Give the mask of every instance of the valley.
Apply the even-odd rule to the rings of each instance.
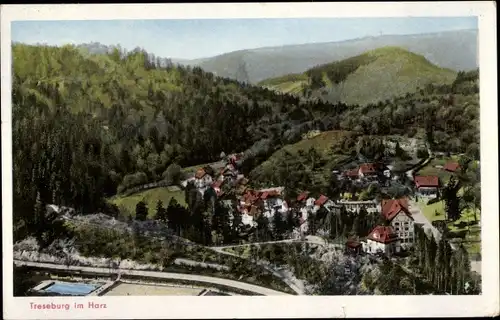
[[[87,268],[89,272],[130,278],[113,289],[117,296],[132,292],[168,292],[195,295],[202,282],[210,282],[218,290],[235,294],[281,295],[476,294],[481,292],[480,270],[470,265],[481,261],[481,193],[479,147],[479,72],[468,58],[455,57],[447,64],[437,55],[426,54],[410,45],[412,41],[385,37],[327,45],[329,54],[314,54],[313,44],[279,49],[258,49],[225,55],[191,65],[157,57],[139,48],[130,52],[97,44],[50,46],[16,43],[12,45],[13,67],[12,102],[13,137],[14,255],[18,266],[30,266],[30,280],[17,273],[19,295],[28,294],[33,279]],[[196,289],[148,289],[150,278],[192,282]],[[433,40],[421,40],[422,48],[437,47],[436,41],[446,35],[434,36]],[[219,71],[220,65],[226,66],[227,74]],[[276,67],[265,72],[266,63]]]

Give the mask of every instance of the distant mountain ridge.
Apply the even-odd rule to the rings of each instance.
[[[239,50],[215,56],[192,60],[173,57],[160,58],[178,64],[196,66],[220,76],[254,84],[266,79],[302,72],[319,65],[356,56],[368,51],[387,46],[396,46],[423,56],[432,63],[443,68],[448,68],[456,71],[463,70],[472,70],[478,68],[478,47],[477,43],[478,31],[474,29],[414,35],[386,35],[354,39],[336,42],[302,44]],[[100,54],[117,46],[108,46],[98,43],[80,44],[79,48],[86,48],[89,52]]]
[[[399,47],[384,47],[366,52],[360,55],[318,66],[308,70],[304,73],[287,75],[262,81],[259,84],[270,89],[286,93],[291,93],[308,98],[318,98],[333,103],[343,102],[352,105],[374,103],[413,92],[430,84],[451,84],[456,77],[456,72],[450,69],[442,68],[433,64],[424,57]]]
[[[387,35],[348,40],[338,42],[316,43],[270,47],[235,51],[213,57],[181,62],[186,65],[199,66],[206,71],[212,72],[218,75],[252,83],[257,83],[263,80],[290,74],[303,72],[315,66],[355,56],[374,49],[390,46],[396,46],[423,56],[432,63],[444,68],[456,70],[471,70],[478,67],[477,39],[478,35],[477,30],[457,30],[430,34],[410,35]],[[245,73],[249,76],[245,79],[241,75]],[[246,72],[241,71],[244,66]]]

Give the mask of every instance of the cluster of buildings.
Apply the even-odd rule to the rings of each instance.
[[[410,248],[414,242],[414,221],[409,208],[408,198],[395,199],[358,201],[345,200],[333,201],[323,194],[314,199],[307,191],[302,192],[296,199],[292,199],[292,207],[285,201],[284,187],[278,187],[259,189],[248,188],[248,179],[238,171],[237,164],[240,155],[231,155],[226,158],[223,166],[216,171],[212,168],[199,168],[193,177],[183,182],[184,186],[191,181],[198,190],[203,194],[211,187],[222,202],[234,209],[232,214],[240,214],[243,225],[249,228],[257,227],[257,218],[262,214],[270,221],[275,214],[280,214],[285,217],[292,208],[299,221],[298,234],[305,235],[310,231],[309,220],[310,214],[315,214],[322,208],[329,212],[339,213],[344,209],[350,212],[359,213],[362,207],[369,213],[380,213],[386,224],[375,226],[364,240],[350,239],[346,244],[347,250],[351,252],[363,252],[371,254],[376,254],[380,253],[390,255]],[[354,169],[347,170],[338,174],[340,179],[346,179],[370,181],[380,181],[380,179],[391,179],[391,169],[384,165],[379,163],[365,163]],[[413,177],[417,195],[430,198],[438,196],[439,188],[439,178],[435,176],[417,176]],[[458,168],[457,164],[450,163],[442,168],[454,173]],[[232,193],[232,197],[226,197],[227,193]]]
[[[354,181],[377,182],[381,180],[387,180],[391,178],[391,172],[390,168],[382,163],[378,162],[379,163],[364,163],[357,167],[352,169],[343,171],[343,172],[338,174],[338,180],[346,179]]]
[[[334,171],[337,175],[338,180],[349,180],[356,183],[375,183],[388,185],[391,179],[397,179],[397,176],[393,175],[391,166],[387,166],[382,163],[364,163],[355,168],[342,171]],[[413,179],[416,195],[427,198],[435,198],[439,196],[440,181],[438,176],[434,175],[414,175]],[[460,167],[458,163],[454,162],[449,162],[442,166],[436,166],[440,169],[454,174]]]
[[[391,255],[408,249],[415,243],[415,223],[410,211],[408,201],[405,197],[398,199],[382,200],[380,208],[382,217],[386,220],[386,225],[379,225],[374,227],[366,238],[362,240],[349,239],[346,243],[346,248],[348,252],[358,253],[363,252],[373,254],[380,254]],[[440,182],[438,176],[423,176],[415,175],[414,180],[416,195],[428,198],[434,198],[439,196]],[[460,167],[458,163],[452,162],[447,162],[441,169],[454,174]]]
[[[434,198],[439,197],[440,182],[438,176],[425,176],[415,175],[414,180],[416,195],[423,197],[430,198]],[[448,162],[443,166],[437,166],[437,168],[450,173],[456,173],[460,169],[460,165],[455,162]]]
[[[383,225],[378,225],[373,228],[365,239],[359,240],[351,239],[347,241],[346,248],[349,252],[358,253],[363,252],[371,254],[380,254],[391,255],[408,249],[413,246],[415,239],[414,220],[410,212],[407,198],[401,198],[399,199],[386,199],[381,201],[381,214],[386,223]]]

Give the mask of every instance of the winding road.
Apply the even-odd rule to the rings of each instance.
[[[260,242],[247,244],[235,245],[229,245],[213,247],[208,247],[211,249],[221,254],[223,254],[237,257],[242,258],[240,255],[226,251],[225,249],[241,247],[252,245],[260,245],[282,243],[307,243],[327,247],[334,250],[343,248],[343,245],[337,245],[328,243],[320,237],[314,236],[309,236],[304,240],[294,239],[280,240],[276,241]],[[258,261],[252,261],[256,264],[262,267],[284,282],[293,290],[299,295],[306,295],[304,285],[302,281],[291,276],[282,270],[277,270],[270,266],[268,262]]]
[[[214,277],[186,274],[164,272],[133,270],[90,267],[76,266],[70,266],[55,264],[14,260],[14,263],[18,266],[26,266],[46,269],[59,270],[105,274],[110,274],[129,275],[160,279],[169,279],[191,281],[202,282],[210,284],[216,284],[247,291],[266,296],[279,295],[289,295],[289,294],[282,292],[259,286],[242,282],[226,279]]]

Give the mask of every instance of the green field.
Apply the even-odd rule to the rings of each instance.
[[[480,241],[481,235],[481,228],[479,224],[474,224],[474,214],[472,209],[465,209],[458,220],[452,223],[450,221],[447,225],[451,232],[456,233],[466,232],[464,245],[469,253],[481,253]],[[419,205],[423,213],[429,221],[445,220],[445,208],[444,201],[441,201],[428,205],[426,200],[419,199]],[[477,214],[477,219],[480,221],[481,213],[478,209]],[[437,211],[439,215],[434,214]],[[459,193],[463,190],[461,189]]]
[[[175,198],[180,205],[186,206],[184,195],[184,191],[172,191],[167,187],[161,187],[143,191],[138,193],[126,196],[116,196],[109,199],[110,202],[118,206],[123,215],[128,215],[135,216],[135,208],[137,203],[142,200],[146,202],[148,209],[148,217],[152,217],[155,213],[157,201],[160,200],[162,201],[165,208],[167,207],[169,203],[171,198]]]

